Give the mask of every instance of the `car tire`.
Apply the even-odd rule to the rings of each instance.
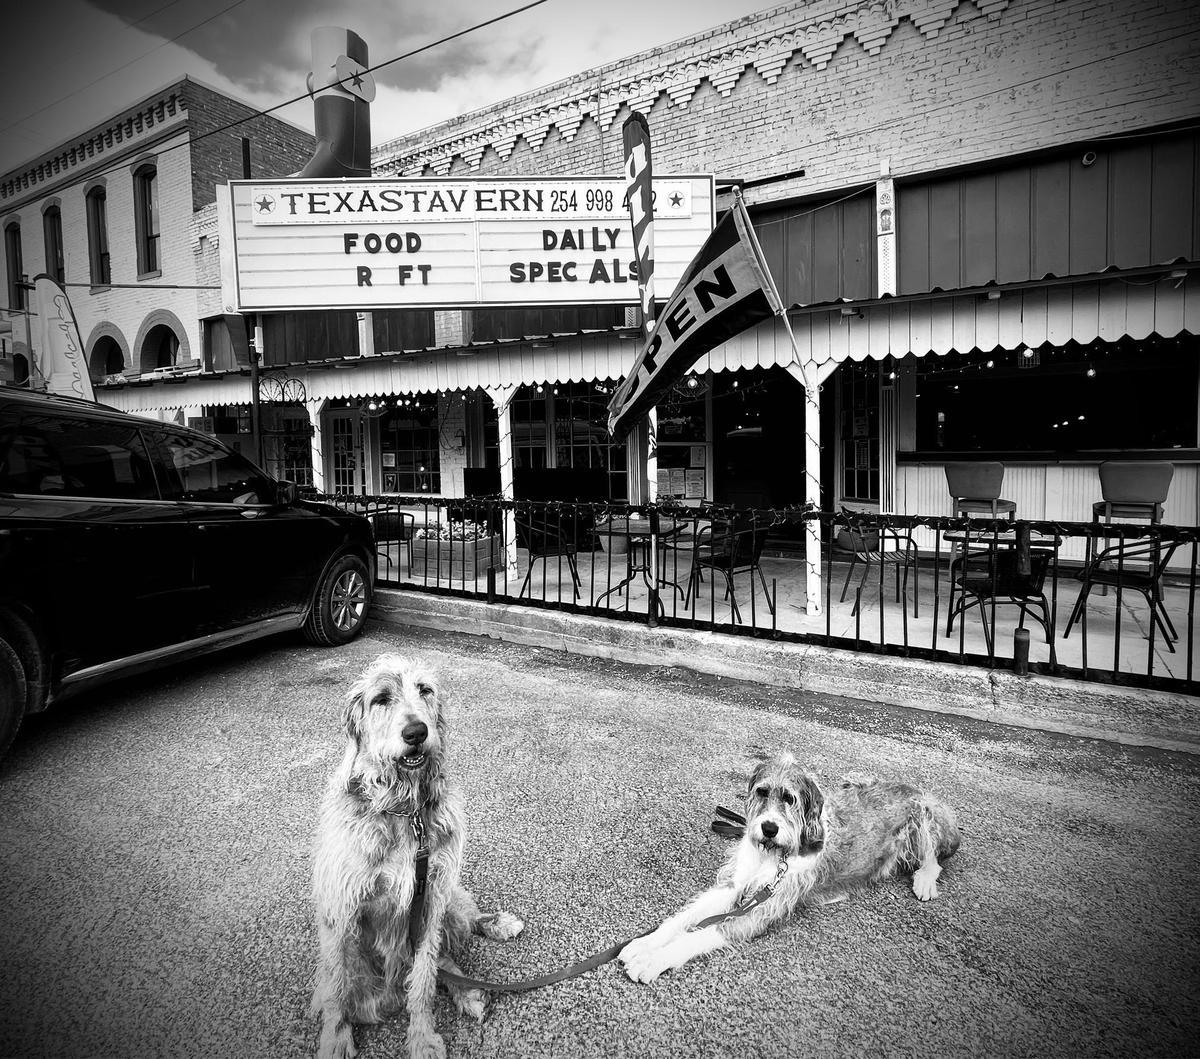
[[[305,636],[312,643],[324,646],[335,646],[347,643],[359,634],[365,624],[371,596],[368,568],[365,562],[356,556],[347,554],[337,559],[328,570],[318,587],[311,611],[304,627]]]
[[[27,691],[24,668],[17,654],[6,640],[0,639],[0,759],[6,754],[14,739],[25,712]]]

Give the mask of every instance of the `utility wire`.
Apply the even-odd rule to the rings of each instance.
[[[175,42],[244,3],[247,0],[236,0],[231,4],[173,37],[163,41],[119,66],[98,77],[84,85],[6,125],[0,127],[0,132],[5,132],[21,124],[51,108],[70,99],[111,76],[125,69],[156,51]],[[174,0],[132,24],[130,28],[172,6],[182,0]]]
[[[510,18],[549,1],[547,0],[533,0],[526,4],[423,45],[410,51],[366,68],[361,72],[333,83],[344,87],[351,77],[375,71],[420,54]],[[306,92],[265,109],[257,110],[253,113],[161,149],[157,153],[159,157],[173,150],[189,146],[209,137],[232,129],[309,98],[310,93]],[[102,169],[88,175],[94,177],[106,175],[124,169],[124,163],[118,163],[108,169]],[[227,11],[245,0],[238,0],[224,11]],[[225,12],[223,11],[205,21],[210,21]]]

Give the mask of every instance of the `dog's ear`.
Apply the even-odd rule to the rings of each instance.
[[[343,708],[341,718],[343,727],[348,737],[358,744],[362,733],[362,726],[365,715],[365,695],[367,688],[367,682],[365,677],[355,682],[349,690]]]

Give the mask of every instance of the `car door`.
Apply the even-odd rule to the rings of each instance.
[[[173,494],[181,501],[192,524],[197,583],[201,597],[201,631],[210,634],[254,623],[303,613],[330,549],[319,517],[299,505],[278,503],[278,484],[245,459],[211,438],[193,431],[171,430],[159,434],[158,455]]]
[[[15,420],[6,431],[6,455],[0,490],[12,497],[12,517],[3,520],[13,554],[21,559],[6,569],[4,592],[22,599],[48,625],[61,675],[138,654],[188,638],[193,634],[193,577],[187,516],[180,504],[161,500],[145,439],[137,421],[63,413],[60,409],[11,409],[5,414]]]

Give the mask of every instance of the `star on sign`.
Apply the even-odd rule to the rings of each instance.
[[[268,213],[273,210],[275,203],[274,199],[269,196],[265,195],[254,203],[260,213]]]
[[[670,202],[673,207],[679,207],[682,203],[682,197],[679,193],[675,193],[670,196]]]

